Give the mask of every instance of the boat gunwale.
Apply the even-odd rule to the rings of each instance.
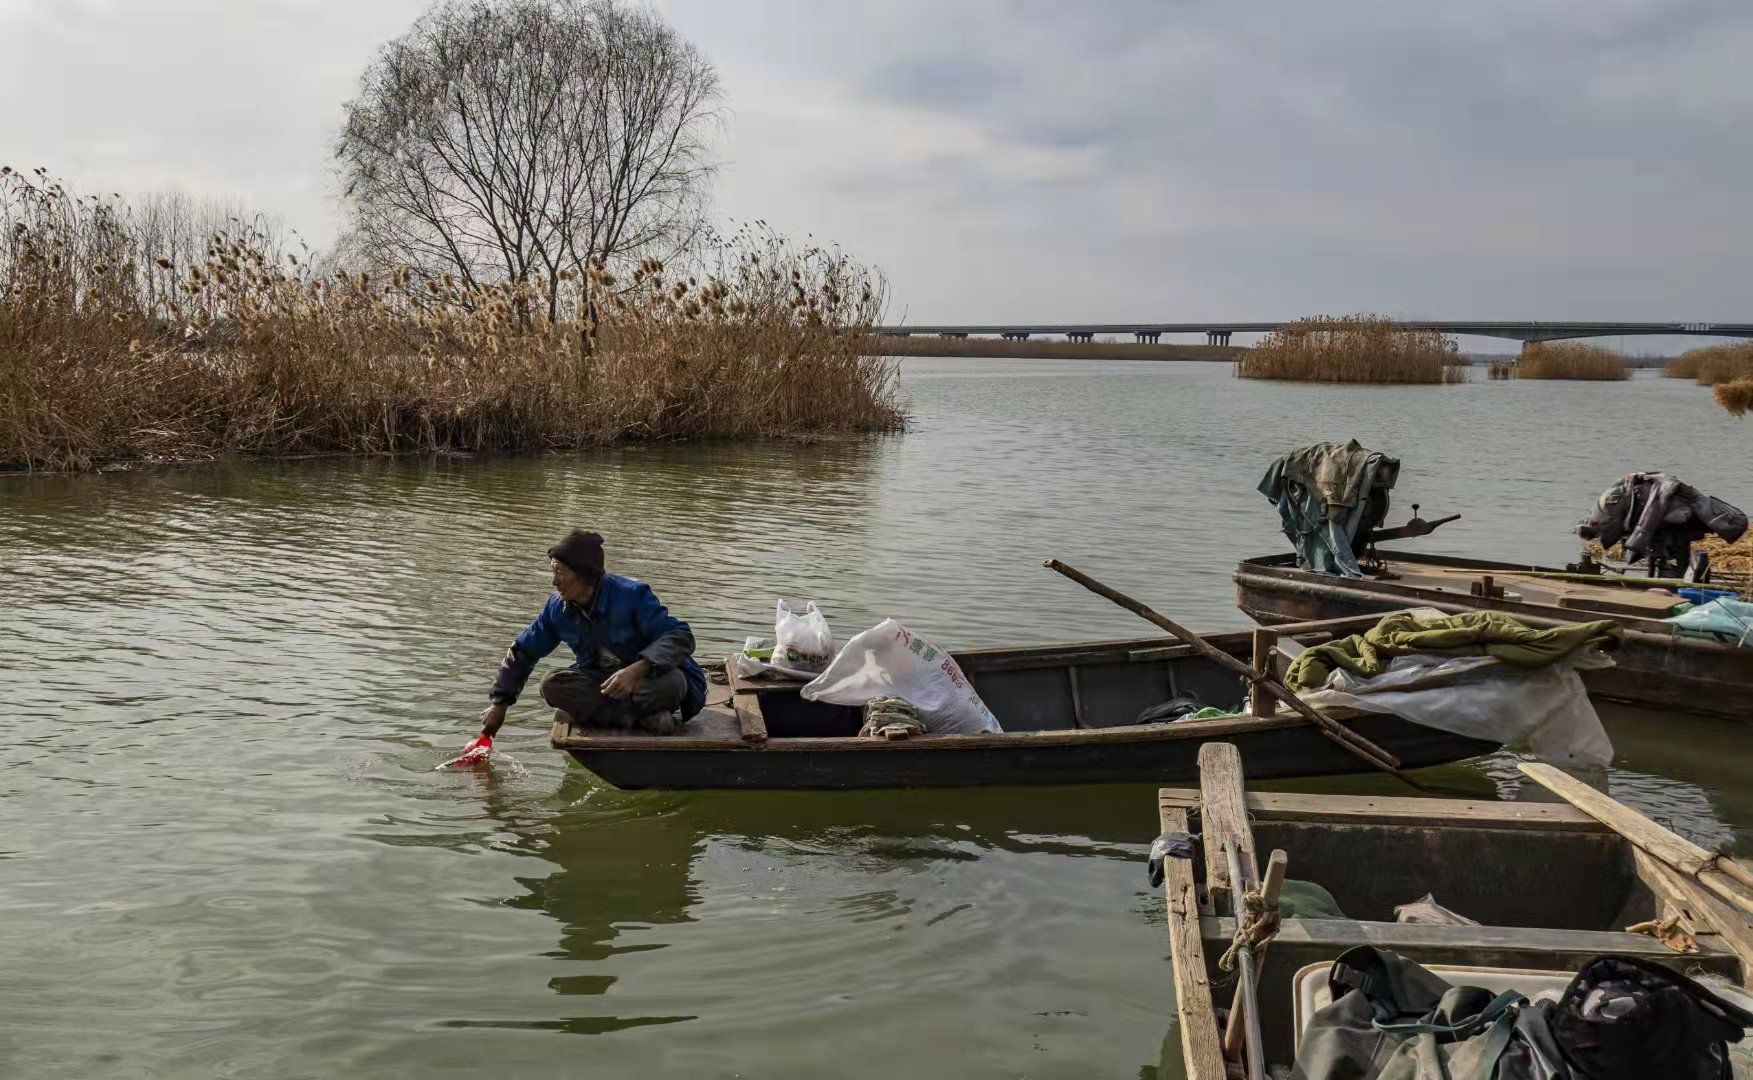
[[[1578,833],[1611,834],[1611,828],[1567,803],[1474,800],[1397,796],[1334,795],[1288,792],[1258,792],[1249,790],[1244,793],[1244,805],[1252,821],[1341,826],[1374,825],[1468,829],[1508,829]],[[1197,789],[1165,787],[1158,790],[1159,810],[1180,809],[1192,814],[1200,810],[1201,792]]]
[[[551,733],[551,745],[558,750],[663,750],[834,751],[897,752],[911,750],[958,751],[1002,748],[1017,749],[1198,740],[1307,726],[1307,722],[1295,713],[1281,712],[1267,718],[1242,715],[1150,725],[1121,725],[1102,728],[1004,732],[978,735],[923,735],[894,740],[855,736],[772,738],[755,744],[736,737],[706,738],[679,736],[582,736],[570,734],[570,726],[555,721]]]

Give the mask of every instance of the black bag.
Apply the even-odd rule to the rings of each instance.
[[[1575,1073],[1590,1080],[1638,1080],[1658,1076],[1675,1080],[1727,1080],[1732,1074],[1726,1044],[1740,1041],[1747,1026],[1753,1026],[1753,1014],[1717,995],[1695,981],[1649,960],[1604,955],[1586,964],[1547,1015],[1548,1026]]]
[[[1558,1001],[1532,1005],[1516,993],[1495,994],[1477,987],[1453,987],[1412,960],[1364,945],[1346,952],[1336,961],[1328,982],[1335,1001],[1309,1020],[1293,1076],[1302,1080],[1691,1080],[1730,1080],[1728,1044],[1740,1040],[1753,1015],[1685,976],[1650,961],[1614,956],[1597,957],[1585,964]]]

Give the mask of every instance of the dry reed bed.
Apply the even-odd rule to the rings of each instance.
[[[1743,379],[1753,379],[1753,342],[1736,342],[1691,350],[1667,364],[1663,372],[1666,377],[1690,379],[1701,385],[1711,386]]]
[[[1406,329],[1378,316],[1363,315],[1338,318],[1322,317],[1299,320],[1268,335],[1236,363],[1238,377],[1297,381],[1383,384],[1408,383],[1451,383],[1467,381],[1468,373],[1454,341],[1435,331]]]
[[[1581,343],[1562,342],[1531,342],[1525,345],[1515,369],[1515,376],[1523,379],[1616,381],[1630,379],[1631,373],[1623,357],[1609,350]]]
[[[363,274],[319,274],[295,255],[280,257],[246,227],[213,238],[204,264],[183,267],[141,248],[124,204],[73,196],[42,174],[29,177],[7,171],[0,181],[0,468],[85,469],[106,461],[201,459],[228,453],[283,455],[327,452],[498,451],[581,447],[631,439],[794,436],[897,430],[902,424],[892,364],[868,355],[863,339],[882,311],[881,279],[837,253],[794,247],[768,233],[742,233],[703,252],[691,275],[646,260],[623,281],[600,266],[568,281],[569,311],[548,319],[538,280],[472,288],[403,271],[375,281]]]

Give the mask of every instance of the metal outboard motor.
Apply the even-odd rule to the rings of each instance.
[[[1380,564],[1373,547],[1380,541],[1425,536],[1441,525],[1459,518],[1458,514],[1428,522],[1417,515],[1416,503],[1411,521],[1394,529],[1383,529],[1390,507],[1390,494],[1398,479],[1399,460],[1373,451],[1352,440],[1343,444],[1328,442],[1298,448],[1272,462],[1257,489],[1279,509],[1282,528],[1296,550],[1300,568],[1352,578],[1364,576],[1363,564]]]
[[[1713,534],[1731,545],[1745,534],[1749,525],[1746,514],[1720,499],[1702,493],[1670,474],[1633,472],[1624,476],[1600,496],[1590,515],[1575,527],[1579,538],[1598,541],[1604,552],[1622,544],[1626,563],[1646,560],[1650,577],[1679,577],[1700,584],[1710,581],[1709,553],[1692,551],[1692,544]],[[1583,566],[1595,566],[1591,557],[1585,553]]]

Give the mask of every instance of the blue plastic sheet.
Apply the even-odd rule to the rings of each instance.
[[[1744,647],[1753,646],[1753,602],[1729,597],[1724,597],[1695,607],[1667,620],[1675,625],[1681,633],[1711,638],[1715,640]]]

